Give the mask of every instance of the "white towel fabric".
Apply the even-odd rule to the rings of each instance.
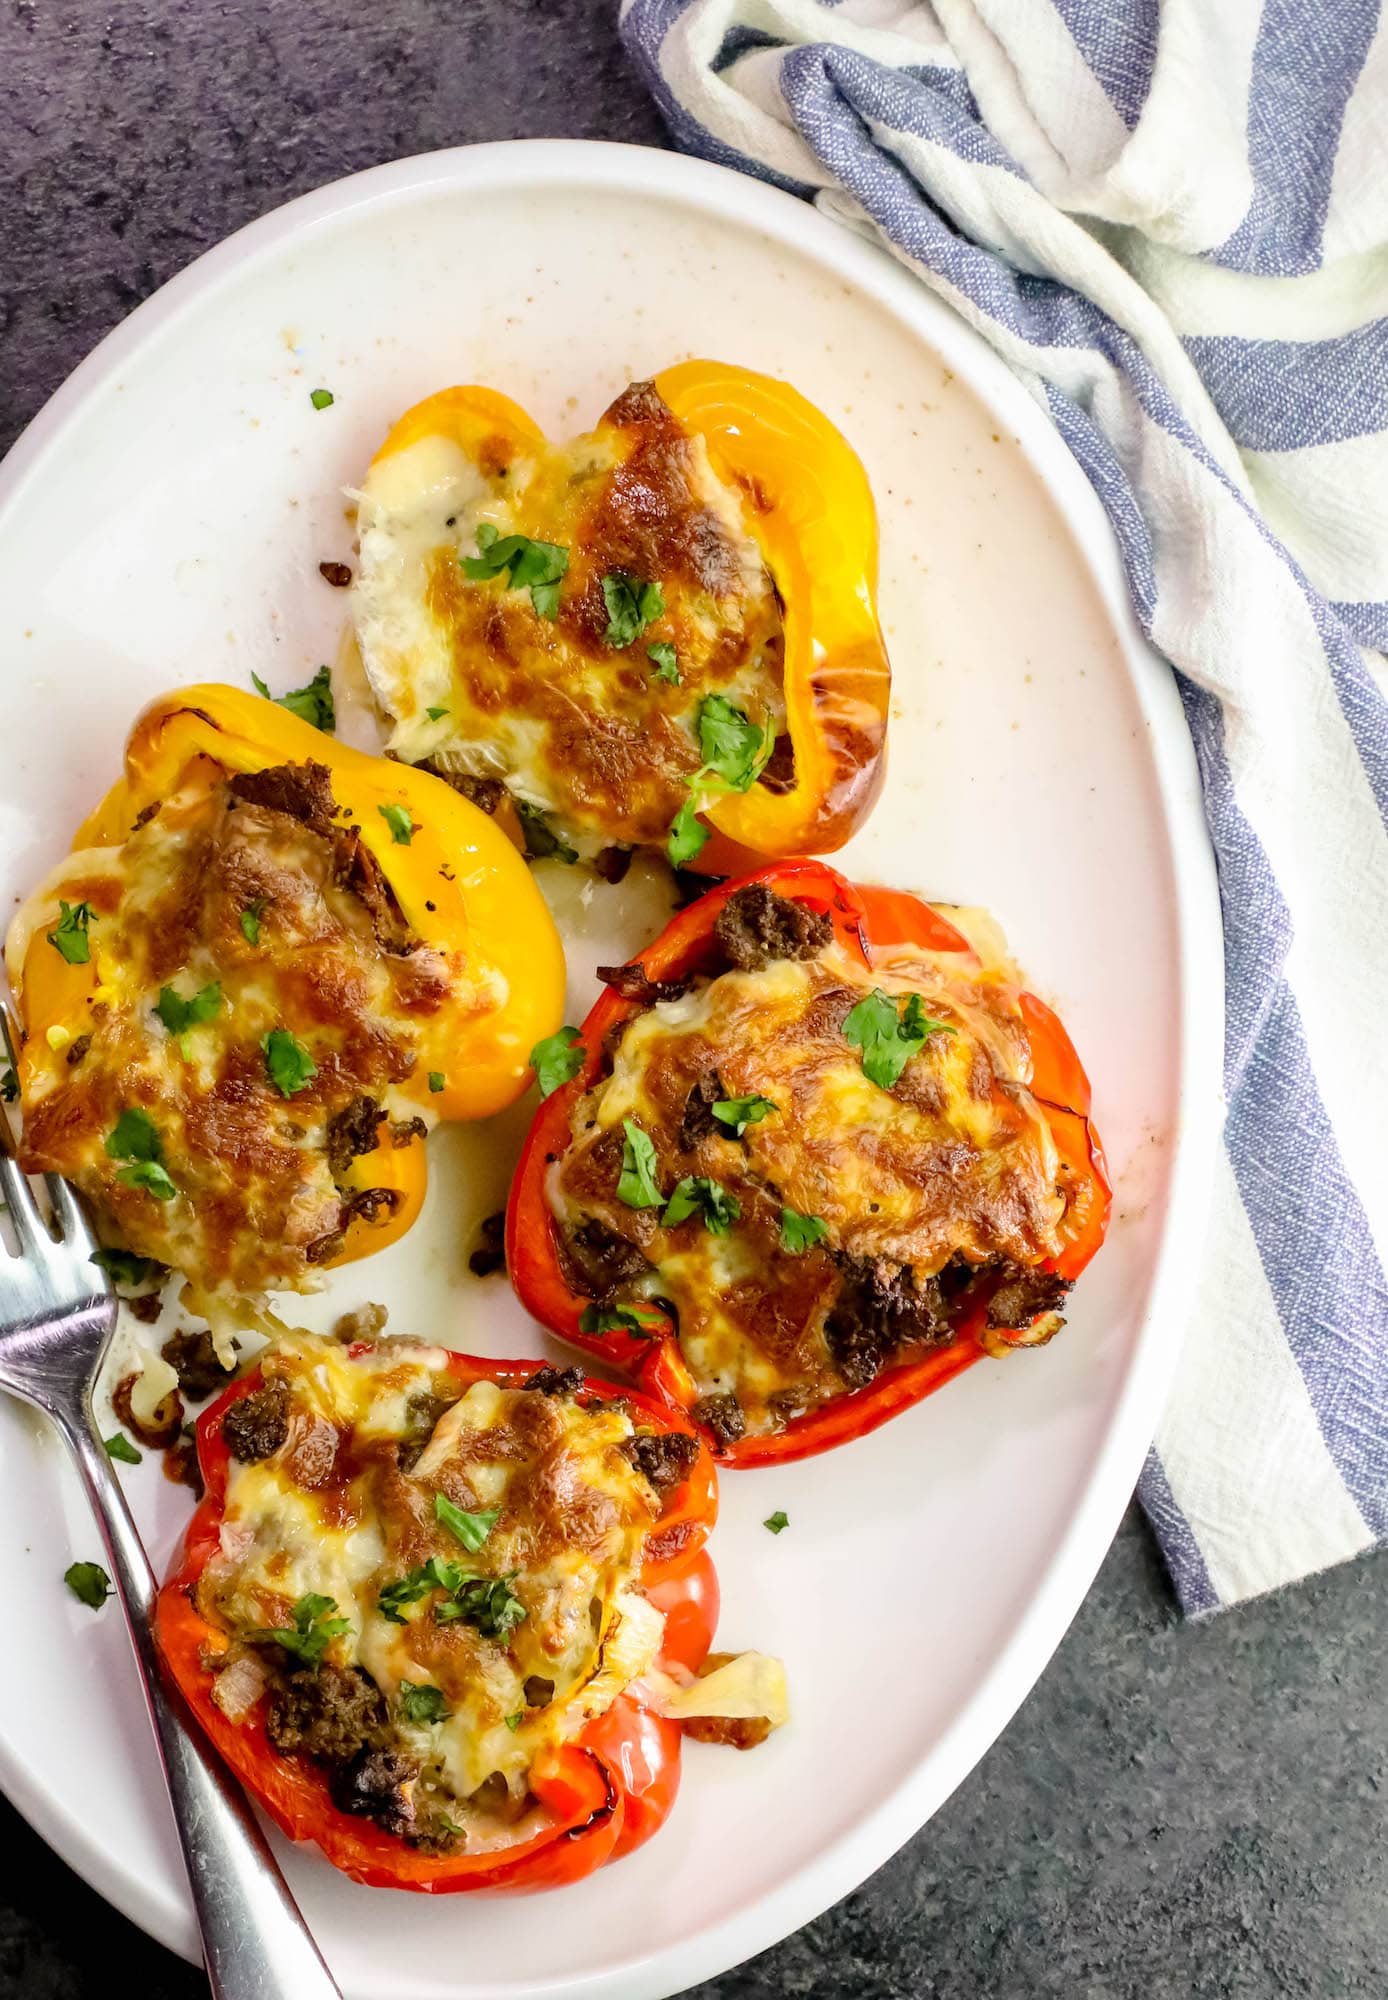
[[[1228,1108],[1212,1231],[1178,1381],[1140,1488],[1187,1610],[1212,1611],[1353,1555],[1388,1536],[1388,720],[1377,648],[1388,646],[1388,32],[1368,0],[1061,0],[624,0],[620,27],[681,145],[810,197],[830,215],[875,235],[993,344],[1052,416],[1110,512],[1142,624],[1175,669],[1200,763],[1223,900],[1228,987],[1225,1080]]]

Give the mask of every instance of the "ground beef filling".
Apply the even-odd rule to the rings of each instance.
[[[723,1381],[696,1406],[696,1419],[724,1451],[755,1429],[773,1431],[834,1395],[865,1388],[905,1352],[949,1343],[967,1311],[991,1329],[1025,1329],[1056,1312],[1070,1289],[1069,1281],[1003,1256],[976,1263],[958,1253],[931,1274],[888,1259],[849,1256],[825,1244],[788,1257],[779,1242],[781,1197],[775,1188],[737,1179],[729,1184],[742,1209],[736,1228],[761,1273],[730,1288],[743,1294],[735,1320],[770,1358],[784,1358],[795,1385],[763,1397],[759,1411],[749,1393]],[[561,1263],[572,1290],[604,1306],[646,1293],[658,1258],[656,1213],[645,1207],[627,1214],[613,1204],[622,1151],[622,1132],[614,1128],[586,1150],[583,1175],[570,1187],[571,1218],[557,1234]],[[778,959],[813,960],[832,942],[833,926],[827,913],[753,882],[730,894],[715,923],[713,978],[725,969],[758,970]],[[672,1146],[667,1135],[661,1153],[661,1185],[715,1171],[699,1150],[709,1139],[728,1136],[712,1108],[728,1094],[717,1068],[709,1067],[690,1086]],[[693,980],[654,981],[640,965],[601,969],[601,978],[642,1007],[687,992]],[[860,995],[846,986],[821,995],[815,1006],[832,1011],[836,1028]],[[602,1216],[581,1213],[585,1193],[606,1208]],[[613,1056],[630,1022],[623,1020],[612,1035]],[[908,1075],[899,1085],[902,1098],[921,1085]]]
[[[222,1437],[232,1457],[244,1463],[255,1463],[272,1456],[286,1441],[289,1431],[288,1391],[282,1382],[270,1382],[233,1402],[222,1418]]]

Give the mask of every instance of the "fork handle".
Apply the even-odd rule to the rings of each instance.
[[[212,1750],[163,1664],[153,1633],[156,1581],[111,1463],[91,1426],[59,1421],[96,1514],[135,1651],[193,1897],[213,2000],[341,2000],[340,1990],[322,1958],[244,1794]]]

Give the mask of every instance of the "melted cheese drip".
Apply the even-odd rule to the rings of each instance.
[[[295,1601],[310,1593],[328,1596],[352,1629],[333,1643],[327,1658],[340,1667],[361,1666],[385,1695],[397,1741],[422,1766],[415,1799],[467,1828],[469,1849],[509,1836],[469,1799],[498,1772],[514,1801],[524,1800],[529,1767],[545,1747],[566,1742],[651,1667],[659,1651],[664,1619],[636,1589],[646,1534],[657,1513],[650,1487],[618,1448],[634,1431],[625,1411],[478,1382],[459,1395],[441,1350],[390,1341],[357,1358],[335,1342],[299,1334],[261,1358],[268,1377],[288,1383],[293,1414],[289,1440],[273,1457],[256,1464],[231,1463],[221,1553],[202,1587],[203,1606],[235,1635],[289,1624]],[[380,1592],[423,1562],[427,1551],[456,1562],[470,1575],[507,1576],[528,1614],[505,1639],[489,1639],[463,1621],[441,1625],[431,1617],[439,1592],[401,1608],[402,1624],[381,1615]],[[407,1478],[393,1486],[378,1483],[374,1450],[415,1434],[421,1399],[452,1397]],[[466,1479],[471,1511],[500,1508],[500,1520],[473,1554],[433,1517],[434,1494]],[[305,1487],[301,1479],[315,1426],[329,1426],[348,1476]],[[399,1705],[405,1684],[440,1688],[449,1716],[435,1725],[410,1722]],[[526,1405],[544,1405],[546,1441],[538,1457],[524,1452]],[[534,1697],[536,1680],[553,1683],[551,1697]]]
[[[458,560],[478,553],[478,528],[488,523],[501,537],[517,532],[566,548],[571,562],[560,589],[567,607],[583,592],[595,593],[610,563],[602,551],[606,483],[632,447],[627,433],[606,423],[590,436],[523,456],[488,477],[450,437],[428,435],[377,462],[358,498],[361,559],[354,591],[359,646],[373,689],[391,722],[390,748],[409,762],[436,760],[442,768],[505,781],[516,799],[548,815],[585,857],[613,840],[660,840],[686,795],[684,779],[700,765],[698,711],[703,696],[714,690],[779,735],[786,717],[780,679],[780,616],[758,547],[748,532],[741,499],[714,475],[702,439],[679,435],[682,505],[698,507],[734,571],[730,587],[716,595],[670,573],[651,578],[664,592],[665,612],[619,652],[601,642],[602,622],[543,618],[507,578],[468,580]],[[657,682],[647,648],[657,641],[675,645],[680,683]]]

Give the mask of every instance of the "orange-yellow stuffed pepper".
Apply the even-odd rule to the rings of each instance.
[[[185,1273],[188,1303],[214,1319],[272,1289],[312,1290],[320,1271],[393,1242],[417,1217],[425,1189],[425,1134],[437,1120],[479,1118],[510,1104],[527,1084],[530,1047],[560,1020],[564,968],[557,935],[519,854],[492,821],[431,775],[348,748],[309,720],[321,682],[293,697],[297,710],[220,684],[190,687],[157,700],[138,718],[126,748],[124,775],[78,831],[73,850],[16,914],[7,939],[8,972],[24,1031],[18,1066],[26,1168],[63,1174],[89,1198],[106,1241]]]
[[[881,782],[891,676],[875,609],[877,538],[874,505],[862,464],[829,420],[784,382],[717,363],[691,360],[625,390],[590,434],[556,447],[517,404],[487,387],[448,388],[413,407],[390,431],[367,474],[359,510],[360,562],[354,593],[357,640],[397,755],[441,772],[490,809],[518,810],[530,852],[614,867],[613,851],[662,846],[674,864],[725,873],[746,860],[837,849],[870,811]]]

